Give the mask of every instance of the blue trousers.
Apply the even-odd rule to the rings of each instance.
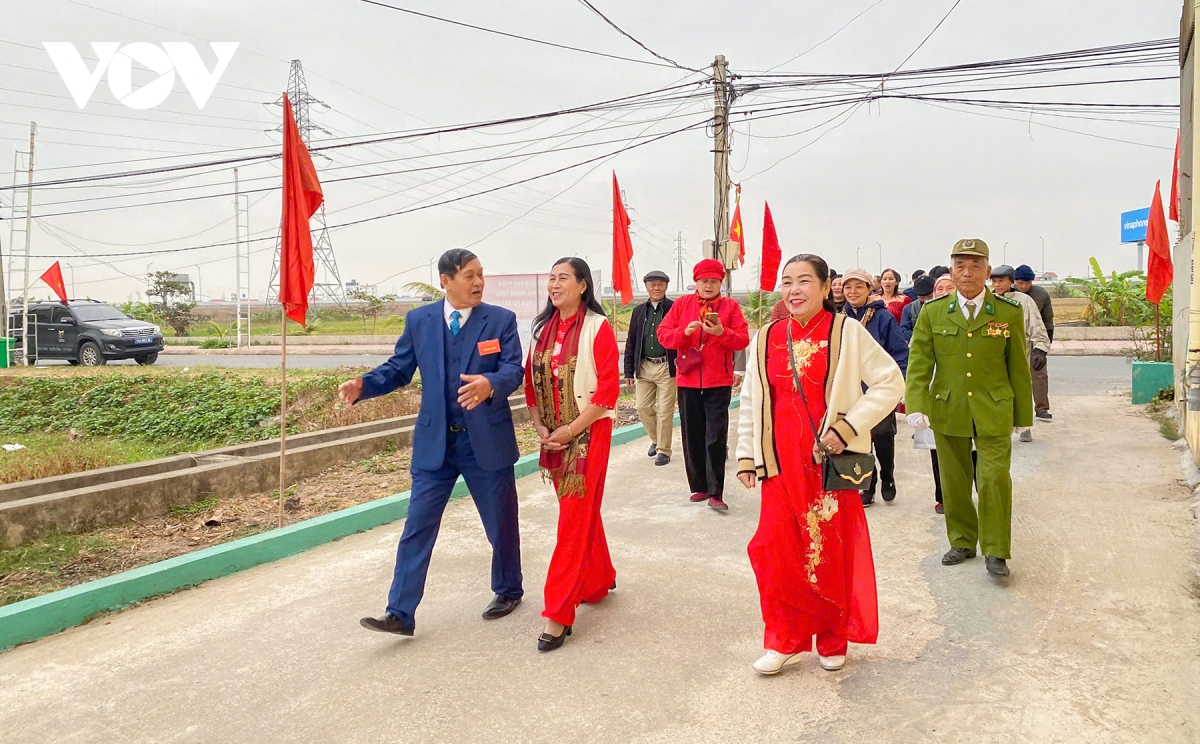
[[[422,598],[432,553],[446,505],[459,475],[465,479],[493,550],[491,573],[491,588],[495,594],[515,598],[523,597],[519,536],[517,491],[513,466],[497,471],[486,471],[477,464],[467,432],[449,433],[446,458],[441,468],[432,471],[413,468],[409,510],[398,547],[393,581],[389,592],[387,612],[398,616],[405,625],[415,625],[415,611]]]

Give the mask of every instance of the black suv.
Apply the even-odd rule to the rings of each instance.
[[[36,339],[36,351],[29,349],[29,361],[49,359],[67,360],[71,365],[98,366],[117,359],[133,359],[142,365],[154,364],[164,344],[160,328],[153,324],[132,319],[113,306],[93,301],[73,301],[69,303],[41,302],[30,305],[28,315],[29,331]],[[23,345],[21,329],[23,308],[19,305],[9,311],[9,335],[14,338],[14,354],[21,354]]]

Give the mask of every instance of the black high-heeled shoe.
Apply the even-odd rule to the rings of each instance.
[[[563,632],[557,636],[551,636],[548,632],[543,632],[538,639],[538,652],[548,652],[557,649],[562,646],[565,641],[566,637],[571,635],[572,630],[572,626],[566,626]]]

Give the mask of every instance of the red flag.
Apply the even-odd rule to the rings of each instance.
[[[283,192],[279,278],[279,297],[287,317],[305,326],[309,295],[314,281],[313,248],[309,220],[323,201],[323,194],[313,163],[299,132],[286,92],[283,97],[284,120],[283,124],[282,187]]]
[[[1161,201],[1160,182],[1156,182],[1155,190],[1150,212],[1145,242],[1150,249],[1146,286],[1146,300],[1158,305],[1173,279],[1173,270],[1170,252],[1170,244]]]
[[[628,304],[633,298],[633,287],[630,272],[630,263],[633,258],[633,251],[629,229],[631,223],[622,201],[619,185],[614,170],[613,175],[613,262],[612,274],[614,290],[621,292],[621,305]]]
[[[1179,187],[1180,140],[1180,133],[1177,129],[1177,139],[1173,163],[1173,169],[1169,210],[1169,217],[1172,221],[1179,222],[1179,204],[1180,200]]]
[[[745,262],[745,242],[743,225],[740,210],[740,185],[738,188],[738,200],[735,205],[735,211],[732,219],[729,240],[738,242],[740,246],[739,251],[739,261],[743,266]]]
[[[771,213],[768,204],[764,202],[763,240],[761,265],[760,284],[760,290],[770,292],[775,290],[778,271],[781,260],[781,251]]]
[[[59,262],[56,262],[40,276],[40,280],[44,282],[51,287],[63,303],[68,303],[68,298]]]

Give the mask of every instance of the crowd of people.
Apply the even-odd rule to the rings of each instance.
[[[391,360],[339,388],[346,405],[394,391],[421,373],[422,402],[414,436],[411,497],[385,613],[360,622],[370,630],[411,636],[442,514],[458,476],[465,478],[493,549],[491,600],[482,617],[504,618],[522,602],[523,593],[514,465],[518,454],[508,397],[522,388],[540,444],[539,466],[559,498],[557,538],[546,577],[540,651],[559,649],[571,634],[579,604],[601,602],[617,583],[600,513],[621,383],[632,388],[655,466],[671,465],[674,412],[678,403],[689,500],[724,514],[732,390],[741,384],[735,450],[737,480],[749,490],[761,485],[759,526],[747,549],[761,595],[765,654],[752,665],[760,674],[775,674],[815,649],[825,670],[842,669],[849,643],[874,643],[879,632],[875,577],[865,507],[897,499],[895,460],[898,415],[912,427],[914,447],[930,450],[936,512],[944,515],[950,548],[941,562],[957,566],[983,552],[989,575],[1009,576],[1012,434],[1028,443],[1034,418],[1050,419],[1046,365],[1053,334],[1053,309],[1029,267],[990,266],[988,246],[980,239],[956,242],[947,265],[913,273],[909,288],[895,269],[873,275],[858,267],[839,274],[813,253],[794,256],[783,267],[779,300],[766,324],[752,332],[738,302],[724,293],[725,268],[718,260],[703,260],[693,268],[694,291],[670,300],[668,274],[655,270],[643,277],[648,299],[633,309],[624,348],[598,301],[590,267],[581,258],[562,258],[551,267],[546,305],[533,322],[530,349],[523,355],[513,312],[482,302],[483,268],[475,255],[463,249],[448,250],[438,262],[444,300],[411,311]]]

